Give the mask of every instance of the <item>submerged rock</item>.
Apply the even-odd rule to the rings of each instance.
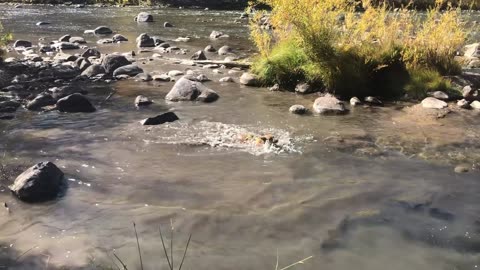
[[[225,38],[230,36],[224,34],[223,32],[217,31],[212,31],[211,35],[210,33],[210,38],[212,39]]]
[[[80,112],[93,112],[96,110],[95,108],[86,97],[80,94],[76,93],[71,95],[70,95],[63,98],[57,101],[56,105],[58,110],[62,112],[67,112],[71,113]]]
[[[154,21],[153,17],[150,13],[144,12],[140,12],[135,18],[134,20],[138,22],[152,22]]]
[[[442,109],[447,107],[448,105],[447,103],[441,100],[437,99],[433,97],[428,97],[421,101],[421,103],[423,108],[434,109]]]
[[[108,35],[113,33],[113,31],[109,28],[105,26],[101,26],[97,27],[97,28],[93,30],[93,33],[97,35]]]
[[[321,114],[344,114],[348,113],[348,111],[345,106],[343,102],[339,100],[334,96],[330,94],[326,94],[326,95],[318,98],[314,101],[313,108],[314,112]]]
[[[147,118],[141,121],[141,124],[144,125],[158,125],[163,124],[169,122],[173,122],[179,120],[178,116],[174,113],[172,112],[168,112],[154,117]]]
[[[26,105],[26,108],[29,110],[38,110],[42,108],[42,107],[54,105],[56,104],[56,101],[50,94],[46,93],[41,93]]]
[[[141,73],[143,73],[143,69],[142,69],[135,64],[129,64],[131,65],[126,65],[118,68],[113,72],[113,76],[115,77],[121,75],[126,75],[131,76],[129,77],[135,76]]]
[[[169,28],[174,27],[173,24],[169,23],[170,22],[165,22],[163,26],[165,27],[163,28]]]
[[[135,102],[134,102],[136,107],[145,106],[149,105],[153,103],[150,99],[142,95],[140,95],[136,97]]]
[[[229,77],[224,77],[220,79],[219,78],[219,82],[224,82],[222,83],[229,82],[234,82],[233,78]]]
[[[192,101],[213,102],[219,98],[218,94],[214,91],[208,88],[201,83],[186,76],[179,79],[167,95],[165,99],[169,101]]]
[[[41,162],[31,167],[18,176],[9,188],[20,200],[31,202],[40,202],[55,199],[62,190],[64,173],[52,162]]]
[[[307,111],[308,113],[308,109],[305,106],[301,105],[294,105],[290,107],[289,110],[290,113],[302,115],[306,113]]]

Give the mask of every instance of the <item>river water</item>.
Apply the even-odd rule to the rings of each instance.
[[[294,104],[311,105],[316,95],[303,96],[240,86],[236,83],[216,83],[228,70],[220,74],[199,67],[175,64],[167,60],[149,60],[151,52],[137,55],[138,63],[149,72],[191,69],[214,80],[205,84],[218,92],[221,99],[211,104],[183,103],[165,103],[164,98],[174,83],[121,81],[114,84],[91,87],[89,96],[99,110],[91,114],[34,113],[20,110],[14,120],[0,122],[0,148],[3,161],[29,165],[44,160],[53,161],[65,172],[68,184],[67,193],[55,202],[31,205],[19,202],[5,188],[6,183],[0,183],[0,201],[9,204],[10,212],[0,210],[0,269],[51,269],[62,266],[72,269],[95,265],[112,265],[113,251],[132,269],[141,269],[132,222],[136,223],[145,269],[168,269],[158,231],[161,225],[169,247],[171,224],[174,228],[174,264],[178,267],[189,233],[193,234],[183,269],[275,269],[278,254],[279,269],[306,257],[314,257],[294,269],[477,269],[480,264],[480,174],[478,170],[480,159],[480,114],[474,111],[454,112],[441,119],[425,114],[410,104],[391,104],[379,108],[357,107],[345,116],[290,115],[287,108]],[[145,32],[158,35],[168,40],[187,35],[193,40],[177,45],[192,52],[209,44],[219,47],[228,43],[240,55],[252,52],[246,22],[234,23],[240,12],[166,9],[149,9],[156,19],[154,24],[138,24],[132,20],[141,8],[84,8],[25,6],[22,10],[0,5],[0,20],[16,37],[34,41],[39,38],[56,39],[65,34],[82,35],[84,30],[105,24],[133,41],[138,34]],[[170,124],[146,128],[139,124],[139,120],[173,109],[181,120]],[[272,134],[280,141],[276,146],[243,142],[240,138],[246,134]],[[119,45],[97,45],[103,53],[135,51],[134,41]],[[138,110],[132,104],[139,93],[156,101],[150,108]],[[229,34],[231,38],[212,41],[207,38],[213,29]],[[463,174],[454,173],[453,167],[463,163],[472,170]],[[97,37],[86,35],[89,45],[96,46]],[[49,21],[52,25],[41,27],[35,26],[36,21]],[[175,28],[163,28],[164,20],[173,23]],[[105,103],[105,97],[114,89],[116,94]],[[232,75],[237,81],[240,74]]]

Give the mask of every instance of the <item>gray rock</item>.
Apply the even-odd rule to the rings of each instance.
[[[129,65],[123,66],[118,68],[113,72],[113,76],[115,77],[121,75],[127,75],[131,77],[135,76],[141,73],[143,73],[143,69],[142,69],[135,64],[131,64]]]
[[[378,98],[372,96],[368,96],[364,98],[364,102],[368,104],[368,105],[375,106],[383,106],[382,100],[381,102]]]
[[[104,74],[106,73],[105,68],[101,65],[95,64],[90,66],[85,70],[80,74],[88,77],[90,77],[88,78],[96,76],[100,74]]]
[[[169,75],[167,76],[174,77],[184,75],[184,72],[177,70],[172,70],[167,73]]]
[[[71,37],[68,41],[68,42],[73,43],[79,44],[83,44],[87,43],[85,39],[82,37]]]
[[[457,103],[457,106],[463,109],[467,109],[471,108],[470,105],[470,104],[467,100],[463,99],[461,101],[460,99]]]
[[[442,109],[447,107],[448,105],[447,103],[441,100],[437,99],[433,97],[428,97],[423,100],[422,99],[421,105],[422,103],[423,108],[434,109]]]
[[[230,36],[226,35],[223,33],[219,31],[212,31],[211,35],[210,33],[210,37],[211,39],[226,38]]]
[[[204,51],[209,52],[216,52],[217,50],[211,45],[209,45],[205,47]]]
[[[136,107],[145,106],[149,105],[153,103],[150,99],[142,95],[140,95],[136,97],[135,102],[134,102]]]
[[[169,23],[170,22],[165,22],[164,24],[164,28],[169,28],[174,27],[173,24]]]
[[[302,105],[294,105],[290,107],[289,110],[290,113],[297,114],[301,115],[306,113],[308,110],[307,108]]]
[[[202,74],[201,74],[197,76],[196,79],[196,80],[200,82],[204,82],[211,81],[206,75]]]
[[[479,94],[477,90],[474,90],[471,86],[467,85],[462,90],[462,94],[463,98],[467,100],[467,101],[471,101],[475,100],[479,98]]]
[[[108,35],[113,33],[113,31],[109,28],[105,26],[101,26],[97,27],[97,28],[93,30],[93,33],[97,35]]]
[[[24,47],[27,48],[32,47],[32,43],[30,41],[22,40],[16,40],[13,45],[14,48]]]
[[[464,51],[465,51],[464,56],[468,58],[480,58],[480,43],[473,43],[475,44],[470,44],[465,46]]]
[[[223,46],[218,50],[218,54],[221,55],[226,55],[230,53],[232,53],[232,51],[233,51],[231,47],[227,46]]]
[[[76,112],[93,112],[96,110],[95,108],[86,97],[80,94],[76,93],[65,97],[58,100],[56,104],[57,109],[61,112],[75,113]]]
[[[136,40],[137,44],[137,47],[141,48],[144,47],[155,47],[155,43],[154,39],[149,36],[148,34],[144,33],[143,33],[139,35]]]
[[[109,54],[111,55],[108,55],[103,58],[101,63],[105,70],[107,74],[113,74],[114,71],[120,67],[128,65],[132,64],[131,63],[125,56],[121,55]]]
[[[81,48],[78,45],[78,44],[67,42],[59,42],[51,45],[51,47],[57,50],[75,50]]]
[[[82,57],[79,57],[75,62],[76,67],[78,67],[82,73],[84,71],[90,66],[91,66],[91,62],[86,58]]]
[[[326,94],[326,95],[318,98],[314,101],[313,108],[314,112],[327,115],[330,114],[344,114],[348,113],[348,111],[345,106],[343,102],[337,99],[337,98],[330,94]]]
[[[73,55],[64,53],[63,52],[59,52],[54,56],[53,60],[57,62],[65,62],[76,61],[77,59],[77,57]]]
[[[359,98],[355,97],[353,97],[350,99],[350,103],[352,106],[356,106],[361,104],[362,103]]]
[[[41,45],[39,48],[39,52],[44,53],[55,51],[53,50],[55,49],[51,47],[51,45]]]
[[[164,43],[160,43],[160,44],[156,46],[158,47],[166,49],[170,47],[171,47],[170,44],[163,42]]]
[[[122,35],[119,34],[115,34],[112,38],[113,42],[124,42],[128,41],[128,39]]]
[[[101,57],[101,53],[96,49],[94,49],[90,48],[92,49],[87,49],[86,51],[81,54],[81,57],[87,58],[92,57],[100,58]]]
[[[141,124],[144,125],[158,125],[163,124],[169,122],[173,122],[179,120],[178,116],[174,113],[173,112],[169,112],[153,117],[147,118],[141,121]]]
[[[249,73],[245,72],[247,73],[243,73],[239,80],[240,84],[248,86],[259,86],[260,84],[260,82],[257,76],[253,74]]]
[[[457,173],[466,173],[470,170],[470,166],[466,165],[462,165],[464,164],[460,165],[459,165],[454,168],[454,171]]]
[[[431,96],[435,98],[440,100],[447,101],[449,100],[449,96],[445,93],[441,91],[436,91],[432,93],[431,92]]]
[[[58,100],[65,97],[75,93],[83,94],[87,94],[87,91],[74,85],[70,85],[72,86],[67,86],[55,87],[48,89],[48,91],[55,100]]]
[[[114,40],[111,38],[102,38],[104,39],[100,39],[95,43],[100,44],[110,44],[114,43]]]
[[[154,20],[152,15],[146,12],[140,12],[135,18],[134,20],[138,22],[153,22]]]
[[[204,52],[205,51],[199,50],[201,51],[198,51],[192,55],[191,59],[194,60],[207,60],[207,58]]]
[[[476,100],[471,103],[470,104],[471,107],[476,110],[480,110],[480,101]]]
[[[306,83],[299,83],[301,84],[297,84],[295,88],[295,92],[299,94],[307,94],[315,92],[313,88],[310,84]]]
[[[224,77],[220,79],[219,82],[224,82],[222,83],[230,82],[234,82],[233,78],[229,77]]]
[[[163,41],[160,37],[156,36],[152,36],[151,38],[153,39],[155,47],[156,46],[158,46],[164,43],[164,39]]]
[[[213,102],[219,98],[218,94],[214,91],[208,88],[201,83],[195,80],[191,80],[186,76],[179,79],[165,98],[166,100],[171,101],[194,101]]]
[[[140,73],[135,76],[135,80],[138,81],[148,82],[153,80],[152,76],[150,74],[146,73]]]
[[[156,75],[152,76],[153,80],[158,81],[170,82],[173,79],[167,74],[158,74],[160,75]]]
[[[79,75],[80,71],[79,69],[74,68],[70,66],[62,65],[57,66],[53,67],[40,71],[38,74],[40,78],[45,78],[64,79],[71,79]]]
[[[38,95],[34,99],[27,104],[26,107],[29,110],[38,110],[42,108],[42,107],[54,105],[56,104],[56,100],[49,94],[45,93],[42,93]]]
[[[9,188],[20,200],[30,202],[41,202],[51,200],[57,198],[64,186],[64,174],[56,165],[51,162],[41,162],[31,167],[18,176]]]
[[[71,37],[72,36],[68,34],[66,35],[65,35],[59,38],[58,41],[61,42],[69,42],[69,41]]]
[[[274,84],[273,86],[268,89],[268,90],[273,92],[280,91],[280,85],[278,84]]]
[[[4,101],[0,102],[0,113],[9,113],[14,112],[19,108],[21,104],[15,101]]]

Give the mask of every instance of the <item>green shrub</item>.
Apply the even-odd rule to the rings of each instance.
[[[405,87],[405,91],[409,98],[411,98],[419,100],[427,97],[429,92],[442,91],[448,93],[453,93],[456,91],[451,86],[450,82],[442,77],[438,71],[422,69],[420,70],[410,70],[410,79],[408,83]]]

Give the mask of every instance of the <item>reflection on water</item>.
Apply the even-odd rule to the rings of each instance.
[[[91,114],[32,113],[20,111],[14,121],[0,122],[1,134],[0,150],[4,161],[18,163],[52,160],[65,172],[69,186],[67,194],[56,202],[28,206],[16,200],[1,186],[0,202],[7,202],[12,212],[0,211],[0,265],[32,248],[17,269],[42,269],[48,259],[49,269],[58,266],[81,267],[94,257],[96,263],[111,263],[108,257],[113,250],[133,269],[139,268],[132,222],[137,222],[146,270],[168,267],[162,253],[158,224],[167,229],[172,219],[176,230],[174,254],[177,266],[189,233],[193,235],[184,269],[275,269],[277,249],[281,267],[312,255],[313,259],[297,267],[303,269],[474,269],[480,264],[479,190],[478,171],[455,175],[452,166],[462,162],[474,164],[479,162],[480,135],[477,128],[480,121],[476,112],[453,113],[444,119],[434,121],[412,113],[401,104],[378,108],[355,108],[349,115],[328,117],[309,115],[301,117],[287,113],[290,105],[302,104],[310,108],[315,96],[299,96],[289,93],[273,93],[232,84],[215,83],[223,75],[197,67],[168,64],[163,61],[151,61],[141,65],[148,71],[164,72],[173,69],[193,69],[213,79],[206,84],[219,93],[220,99],[212,104],[189,103],[165,103],[164,97],[174,83],[123,81],[115,84],[92,88],[89,95],[98,110]],[[187,45],[192,51],[212,43],[207,38],[211,30],[221,30],[231,35],[231,39],[216,42],[215,47],[226,42],[242,50],[249,50],[245,25],[232,23],[239,13],[225,12],[153,9],[157,22],[150,25],[137,25],[132,18],[141,9],[83,9],[32,7],[22,9],[0,6],[5,25],[19,37],[33,39],[43,36],[54,39],[68,32],[73,35],[102,24],[110,25],[133,41],[137,33],[146,32],[172,38],[182,35],[199,36]],[[181,121],[162,126],[142,127],[139,120],[171,110],[175,111]],[[151,107],[139,110],[134,107],[133,100],[140,93],[156,101]],[[128,44],[99,47],[103,52],[133,50],[133,42]],[[272,145],[258,144],[255,138],[271,134],[278,142]],[[55,23],[47,28],[36,28],[34,22],[47,20]],[[177,28],[163,29],[162,21],[171,21]],[[107,102],[103,101],[113,87],[117,93]]]

